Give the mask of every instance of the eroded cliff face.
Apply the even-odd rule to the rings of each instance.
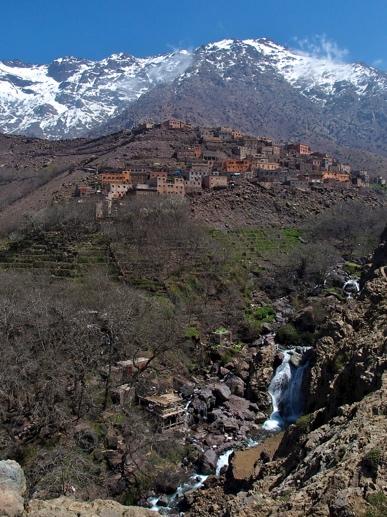
[[[321,516],[381,516],[387,514],[387,383],[387,281],[385,268],[387,264],[387,231],[384,231],[381,243],[363,277],[363,289],[359,298],[333,304],[328,320],[321,329],[321,337],[315,347],[309,377],[306,381],[306,415],[287,429],[274,455],[261,454],[254,467],[254,478],[245,491],[227,494],[227,485],[216,484],[192,496],[189,516],[281,516],[285,514],[292,517],[308,515]]]

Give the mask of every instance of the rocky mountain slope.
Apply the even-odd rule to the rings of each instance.
[[[172,115],[181,117],[202,125],[231,125],[255,133],[267,133],[277,138],[306,138],[312,143],[324,143],[336,141],[342,145],[367,149],[374,152],[387,153],[386,122],[387,74],[365,65],[338,62],[330,57],[317,57],[303,52],[290,50],[267,39],[225,40],[205,45],[193,50],[183,50],[156,57],[139,59],[125,54],[115,54],[98,62],[70,57],[58,59],[48,65],[28,65],[18,62],[0,62],[0,130],[10,133],[20,133],[51,138],[72,137],[88,134],[104,133],[130,126],[147,117],[158,119]]]
[[[381,517],[387,511],[386,479],[386,442],[387,420],[386,395],[387,383],[386,370],[387,286],[387,235],[384,231],[382,241],[364,275],[364,285],[359,299],[341,303],[327,300],[330,310],[330,316],[321,328],[321,337],[314,348],[309,377],[304,384],[307,391],[306,415],[288,429],[273,454],[273,443],[261,445],[248,473],[245,485],[249,491],[233,492],[231,480],[236,467],[232,461],[227,476],[230,484],[208,483],[208,488],[189,497],[190,516],[254,516],[278,516],[286,514],[295,517],[307,515],[326,516],[368,516]]]
[[[285,187],[269,189],[252,184],[246,181],[240,184],[237,188],[221,191],[206,191],[190,200],[192,214],[198,220],[208,225],[222,229],[227,228],[254,227],[258,225],[269,228],[275,228],[297,225],[302,225],[305,221],[312,220],[319,214],[332,207],[339,206],[347,200],[357,203],[365,203],[370,210],[385,205],[384,196],[368,190],[355,190],[349,194],[347,189],[338,187],[330,190],[319,190],[305,191]]]

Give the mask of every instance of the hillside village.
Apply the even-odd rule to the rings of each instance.
[[[310,187],[335,186],[333,185],[364,187],[369,185],[370,179],[367,170],[352,170],[351,164],[341,163],[328,154],[314,151],[305,143],[276,143],[270,137],[246,135],[235,129],[227,127],[209,128],[193,127],[188,123],[175,119],[170,119],[160,124],[149,122],[142,123],[132,131],[137,146],[132,153],[122,157],[121,164],[89,168],[87,172],[94,172],[81,183],[77,185],[75,195],[83,197],[101,193],[109,201],[120,199],[129,194],[140,195],[160,194],[175,195],[181,197],[207,189],[221,189],[233,186],[242,179],[265,186],[280,185]],[[373,178],[374,183],[385,184],[383,178]]]

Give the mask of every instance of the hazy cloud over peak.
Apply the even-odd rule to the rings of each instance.
[[[320,34],[322,35],[317,35],[312,38],[294,38],[298,46],[299,50],[308,54],[327,59],[331,61],[345,61],[349,54],[348,50],[339,46],[337,42],[328,38],[326,34]]]

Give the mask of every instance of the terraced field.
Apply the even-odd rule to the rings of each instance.
[[[117,272],[115,264],[111,257],[109,244],[100,233],[86,233],[77,238],[59,231],[47,231],[49,232],[29,234],[20,240],[15,241],[3,242],[0,248],[0,269],[7,270],[31,270],[37,272],[45,272],[54,277],[80,277],[87,273],[98,270],[102,270],[111,276],[115,276]]]
[[[175,283],[181,283],[188,272],[193,276],[201,276],[207,269],[204,256],[200,254],[200,250],[190,253],[184,248],[177,247],[164,242],[156,249],[150,245],[140,249],[136,244],[121,243],[110,246],[121,277],[129,284],[138,288],[147,290],[157,294],[165,294],[175,287]]]
[[[271,231],[267,229],[257,228],[244,228],[225,231],[219,230],[213,230],[212,235],[232,251],[236,260],[239,260],[249,271],[254,272],[259,271],[274,254],[280,254],[287,253],[300,243],[300,231],[295,228],[288,228],[278,229]]]
[[[196,249],[189,251],[185,248],[170,246],[165,242],[161,243],[156,249],[147,245],[139,247],[136,243],[128,244],[119,243],[112,245],[112,252],[118,268],[120,276],[129,284],[156,294],[177,296],[183,292],[196,291],[201,289],[209,276],[213,276],[215,262],[220,258],[222,265],[216,266],[217,273],[222,277],[220,281],[227,281],[227,277],[235,278],[241,274],[241,268],[248,272],[257,272],[262,269],[272,256],[288,252],[299,244],[300,231],[290,228],[276,231],[272,233],[260,228],[245,229],[224,231],[215,229],[210,232],[215,244],[213,251]],[[223,255],[221,259],[217,254]]]
[[[35,231],[18,240],[0,243],[0,270],[29,271],[47,274],[55,278],[81,278],[88,274],[100,271],[112,278],[124,280],[127,284],[157,295],[176,297],[196,295],[212,282],[218,290],[232,279],[242,286],[246,281],[246,274],[261,271],[273,255],[286,253],[299,243],[299,231],[295,229],[284,229],[271,232],[260,228],[245,228],[238,230],[212,230],[211,235],[215,245],[213,249],[189,249],[161,242],[157,247],[126,242],[112,243],[99,232],[75,231]]]

